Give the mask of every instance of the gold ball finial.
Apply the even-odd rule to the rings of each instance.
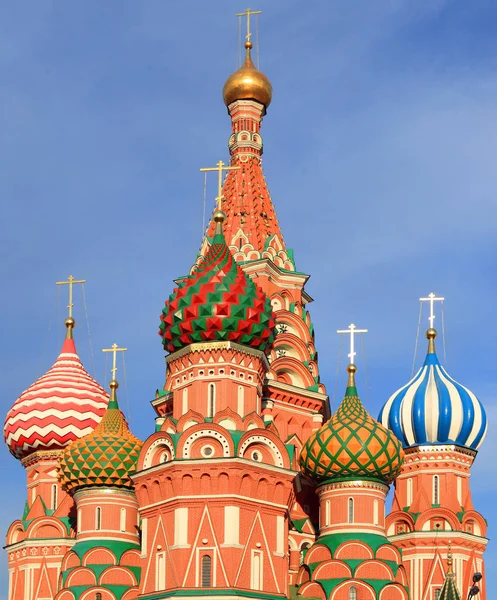
[[[245,48],[246,49],[250,49],[248,50],[252,49],[253,45],[251,41],[247,40],[249,41],[246,41],[244,46]]]
[[[226,215],[222,210],[218,209],[217,209],[214,211],[213,218],[216,223],[220,223],[222,224],[226,219]]]
[[[109,386],[111,390],[116,390],[119,386],[119,382],[118,384],[117,380],[111,380],[109,384]]]
[[[355,364],[349,364],[347,367],[347,372],[350,374],[354,374],[357,372],[357,368]]]
[[[429,328],[426,333],[426,335],[427,339],[432,340],[434,340],[437,336],[437,331],[433,328]]]
[[[67,329],[68,328],[74,328],[76,323],[74,318],[70,317],[68,317],[65,321],[64,323]]]

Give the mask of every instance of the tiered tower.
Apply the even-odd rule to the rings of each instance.
[[[385,501],[389,486],[399,472],[403,462],[403,453],[401,445],[394,435],[369,415],[358,397],[355,381],[356,366],[351,363],[347,368],[349,376],[345,397],[334,416],[309,438],[302,451],[300,458],[302,473],[316,484],[319,498],[319,537],[307,552],[298,576],[299,594],[305,598],[317,598],[323,600],[408,600],[407,579],[399,550],[386,538],[385,523]]]
[[[4,428],[5,441],[11,453],[20,460],[26,471],[27,479],[27,498],[22,518],[13,522],[8,531],[6,548],[9,561],[9,600],[31,600],[37,598],[53,598],[56,592],[58,579],[64,554],[74,543],[76,515],[72,498],[61,488],[57,476],[58,459],[67,445],[92,431],[102,417],[108,402],[108,396],[105,391],[85,370],[76,351],[73,335],[75,322],[71,315],[65,321],[66,335],[61,352],[51,369],[27,389],[16,401],[7,415]]]
[[[110,384],[111,394],[107,409],[100,423],[93,432],[67,446],[60,457],[59,474],[63,489],[75,499],[77,514],[76,544],[64,555],[55,600],[77,600],[84,599],[115,600],[133,600],[137,598],[141,572],[138,512],[138,506],[130,476],[135,470],[142,443],[130,432],[125,418],[118,406],[116,391],[119,383],[115,380],[115,353],[117,349],[114,345],[114,376]]]
[[[261,123],[272,98],[272,88],[268,78],[254,66],[251,55],[250,20],[251,11],[247,9],[247,40],[245,44],[245,60],[241,68],[229,77],[223,88],[223,98],[231,118],[232,133],[229,139],[230,167],[223,187],[219,191],[220,207],[226,215],[223,225],[225,239],[231,253],[242,269],[265,293],[271,302],[276,322],[276,336],[267,358],[269,366],[261,380],[260,415],[266,424],[272,422],[281,440],[292,445],[297,459],[304,441],[329,417],[329,406],[325,388],[319,378],[318,357],[314,341],[314,330],[307,307],[312,300],[303,288],[309,276],[296,270],[293,252],[286,247],[262,170],[262,151]],[[317,505],[312,484],[298,477],[295,482],[296,501],[291,508],[290,533],[290,562],[291,582],[295,582],[302,549],[314,541],[317,518]],[[173,407],[169,378],[163,390],[159,391],[153,405],[160,419],[175,415],[182,409]],[[216,223],[213,217],[203,241],[194,270],[204,263],[215,234]]]
[[[406,456],[405,464],[398,478],[391,512],[387,519],[387,532],[391,540],[401,549],[408,574],[411,600],[437,600],[445,580],[447,548],[451,542],[456,585],[463,595],[471,587],[473,574],[484,570],[483,555],[486,545],[486,520],[474,509],[470,487],[470,469],[486,433],[487,425],[484,408],[474,394],[451,377],[440,363],[435,350],[436,330],[431,326],[427,331],[428,351],[424,364],[412,380],[391,396],[380,413],[379,420],[393,431],[403,444]],[[480,597],[485,600],[486,592],[483,578]],[[430,320],[432,326],[434,318],[432,309]]]
[[[171,406],[168,416],[157,419],[157,431],[145,442],[134,479],[142,520],[142,555],[145,563],[141,589],[143,597],[195,596],[201,587],[207,593],[241,595],[251,597],[288,595],[288,510],[293,492],[295,457],[293,446],[284,443],[271,421],[264,420],[261,410],[264,379],[269,367],[266,356],[274,337],[274,321],[270,302],[264,293],[243,271],[234,259],[221,231],[225,214],[218,210],[214,214],[216,230],[204,261],[175,289],[162,313],[160,331],[165,349],[171,351],[167,359],[166,400]]]

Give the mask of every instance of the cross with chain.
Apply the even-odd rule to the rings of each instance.
[[[106,353],[111,352],[113,353],[112,361],[112,365],[113,365],[111,370],[112,374],[112,381],[116,381],[116,379],[115,375],[117,370],[116,363],[117,356],[117,352],[122,352],[127,351],[127,348],[120,348],[115,342],[111,347],[111,348],[102,349],[102,352]]]
[[[56,282],[56,285],[69,285],[69,303],[67,307],[69,310],[69,318],[72,318],[73,298],[73,284],[82,284],[86,283],[86,280],[76,280],[71,274],[66,281],[62,281]]]
[[[218,171],[218,195],[216,196],[216,200],[217,208],[221,211],[222,191],[223,184],[222,177],[223,171],[237,170],[241,167],[226,166],[223,161],[219,161],[216,165],[216,167],[208,168],[200,168],[200,172]]]
[[[435,293],[430,293],[428,297],[423,298],[419,298],[421,302],[429,302],[430,304],[430,317],[429,315],[430,328],[434,329],[434,321],[435,317],[434,312],[434,304],[436,301],[443,302],[445,298],[441,297],[436,297]]]
[[[350,352],[348,355],[350,360],[350,364],[354,364],[354,358],[356,354],[355,349],[355,335],[358,334],[366,333],[369,331],[366,329],[357,329],[354,324],[350,324],[348,329],[344,330],[337,330],[337,334],[350,334]]]
[[[250,25],[250,17],[253,15],[258,15],[262,14],[262,11],[253,11],[249,8],[247,8],[245,12],[236,14],[236,17],[247,17],[247,30],[246,39],[249,43],[250,41],[251,36]]]

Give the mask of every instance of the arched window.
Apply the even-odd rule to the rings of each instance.
[[[214,383],[210,383],[208,387],[208,412],[207,410],[208,417],[213,417],[215,413],[215,385]]]
[[[99,592],[98,591],[95,595],[95,600],[102,600],[102,594]]]
[[[240,416],[244,416],[244,388],[241,384],[238,387],[238,400],[237,405],[238,413]]]
[[[353,498],[349,498],[348,501],[348,523],[353,523],[354,521],[354,502]]]
[[[440,503],[439,482],[439,476],[434,474],[433,479],[433,504],[435,505],[439,505]]]
[[[357,590],[355,586],[351,586],[349,590],[349,600],[357,600]]]
[[[211,579],[212,580],[211,574],[212,560],[210,555],[203,555],[201,563],[201,587],[212,587]]]
[[[413,482],[411,478],[407,478],[407,493],[406,502],[408,507],[412,504],[413,498]]]
[[[100,530],[101,528],[101,507],[97,507],[96,510],[96,515],[95,528],[96,530]]]
[[[379,507],[378,500],[375,499],[373,502],[373,524],[375,525],[379,525]]]
[[[300,551],[300,565],[304,564],[305,555],[306,555],[308,550],[310,546],[310,543],[305,542],[307,543],[302,544]]]
[[[54,484],[52,486],[52,510],[56,510],[57,508],[57,493],[58,491],[57,486],[58,485]]]

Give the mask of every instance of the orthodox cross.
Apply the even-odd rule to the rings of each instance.
[[[218,195],[216,196],[216,200],[217,208],[221,211],[222,189],[223,184],[222,177],[223,171],[236,170],[240,169],[240,167],[226,166],[223,161],[219,161],[216,165],[216,167],[208,168],[201,168],[200,170],[201,172],[218,171]]]
[[[247,17],[247,30],[246,39],[249,43],[250,41],[251,36],[250,25],[250,19],[251,15],[257,15],[262,14],[262,11],[253,11],[249,8],[247,8],[245,12],[236,14],[236,17]]]
[[[350,352],[348,355],[350,360],[350,364],[354,364],[354,358],[356,354],[355,349],[355,335],[358,334],[366,333],[369,331],[366,329],[357,329],[354,324],[350,324],[348,329],[344,330],[337,330],[337,334],[350,334]]]
[[[117,356],[117,352],[122,352],[127,351],[127,348],[120,348],[115,342],[111,347],[111,348],[102,349],[102,352],[106,353],[111,352],[113,353],[112,361],[112,365],[113,365],[111,370],[112,374],[112,380],[115,381],[116,379],[115,374],[117,370],[116,363]]]
[[[87,280],[76,280],[71,274],[66,281],[62,281],[56,282],[56,285],[69,285],[69,303],[67,307],[69,310],[69,318],[72,318],[73,298],[73,284],[84,284]]]
[[[434,312],[434,304],[436,301],[443,302],[445,298],[441,297],[436,297],[435,293],[430,293],[428,297],[423,298],[419,298],[421,302],[429,302],[430,304],[430,317],[429,315],[430,328],[434,328],[434,321],[435,317]]]

